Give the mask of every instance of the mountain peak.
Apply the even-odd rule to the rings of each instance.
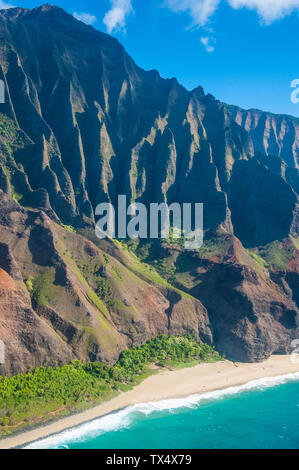
[[[48,4],[50,3],[45,3],[40,6],[35,8],[31,10],[28,10],[33,14],[43,14],[47,13],[56,14],[67,16],[73,16],[69,14],[62,8],[54,5]]]
[[[1,14],[6,14],[8,15],[12,13],[13,12],[19,11],[22,12],[26,12],[41,11],[41,12],[45,11],[56,10],[58,9],[63,10],[59,7],[53,6],[49,4],[43,4],[39,6],[32,9],[25,8],[21,7],[17,7],[13,6],[9,8],[5,8],[1,9],[0,8]]]
[[[5,9],[0,9],[0,15],[4,18],[14,19],[15,20],[16,18],[30,15],[31,16],[35,16],[40,14],[49,13],[57,13],[62,14],[69,16],[62,8],[55,6],[54,6],[47,3],[32,9],[23,8],[19,7],[13,7]]]
[[[71,18],[76,21],[74,17],[70,14],[66,12],[63,8],[46,3],[32,9],[23,8],[19,7],[15,7],[4,9],[0,9],[0,15],[2,18],[6,18],[10,20],[14,20],[25,17],[31,18],[36,17],[44,17],[45,15],[53,17],[67,18]]]
[[[0,10],[0,38],[8,37],[13,32],[12,40],[20,33],[20,23],[28,28],[29,34],[32,29],[31,24],[33,22],[39,24],[39,28],[44,32],[50,28],[79,41],[83,43],[90,43],[94,44],[99,43],[107,43],[113,47],[117,47],[123,51],[123,47],[116,39],[109,35],[79,21],[71,14],[65,11],[63,8],[46,3],[33,9],[28,9],[17,7]]]
[[[56,10],[63,10],[60,7],[51,5],[52,4],[46,3],[40,6],[35,8],[35,10],[45,11]]]

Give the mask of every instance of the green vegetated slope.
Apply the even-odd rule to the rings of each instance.
[[[205,274],[208,264],[213,262],[219,264],[229,260],[239,263],[252,269],[264,279],[270,276],[269,271],[284,272],[288,270],[288,263],[295,258],[299,247],[298,239],[292,237],[282,240],[278,240],[263,246],[253,247],[246,249],[239,243],[234,247],[234,237],[222,231],[218,231],[204,237],[203,246],[194,252],[185,251],[183,247],[184,240],[169,239],[152,241],[146,240],[131,240],[121,241],[120,246],[134,259],[138,259],[145,272],[154,272],[157,280],[157,276],[165,281],[170,285],[192,295],[192,291],[201,281]]]
[[[297,329],[298,284],[297,280],[298,264],[298,238],[290,237],[264,245],[245,249],[241,242],[235,237],[222,231],[205,236],[203,245],[198,251],[188,252],[173,241],[165,240],[154,243],[147,241],[126,241],[127,249],[142,261],[156,270],[171,285],[200,301],[207,310],[213,327],[213,342],[217,349],[232,358],[237,358],[247,362],[264,360],[270,352],[290,353],[290,332]],[[287,284],[290,289],[287,294],[284,288]],[[280,338],[277,344],[275,337]]]
[[[26,198],[24,198],[24,185],[26,178],[25,174],[21,170],[21,165],[19,168],[14,157],[16,152],[31,143],[26,135],[21,131],[13,120],[8,116],[0,112],[0,188],[11,192],[13,199],[17,202],[27,203]]]
[[[161,367],[166,366],[175,368],[201,362],[213,362],[221,359],[218,353],[211,347],[203,343],[199,343],[190,335],[176,337],[161,335],[139,347],[128,350],[122,352],[118,361],[115,365],[110,367],[103,363],[94,362],[85,364],[81,361],[74,361],[70,364],[55,368],[46,368],[40,367],[24,375],[21,374],[10,378],[0,377],[0,435],[4,436],[16,430],[49,418],[56,413],[66,413],[72,410],[77,410],[110,398],[118,392],[127,390],[139,383],[151,373],[149,366],[154,363]]]

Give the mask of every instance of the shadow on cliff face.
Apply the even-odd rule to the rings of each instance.
[[[297,198],[291,187],[281,178],[263,166],[254,158],[247,161],[241,160],[235,163],[232,174],[231,186],[229,193],[229,202],[235,234],[246,247],[252,247],[265,245],[276,240],[280,240],[288,236],[293,222],[293,212],[296,206]]]
[[[214,264],[202,278],[202,282],[190,292],[195,297],[199,299],[207,309],[213,328],[214,343],[221,353],[225,353],[227,357],[247,362],[261,361],[265,359],[272,353],[285,353],[289,352],[291,336],[296,335],[297,327],[298,311],[294,302],[290,299],[281,295],[275,286],[260,278],[256,272],[245,266],[229,264]]]
[[[53,239],[53,235],[50,229],[48,229],[44,226],[40,225],[35,225],[30,232],[30,236],[28,240],[28,246],[30,251],[32,255],[32,262],[37,265],[46,267],[53,266],[56,259],[55,253],[55,249]]]
[[[0,268],[7,272],[14,280],[22,280],[22,277],[17,264],[14,258],[10,248],[6,243],[0,242]]]

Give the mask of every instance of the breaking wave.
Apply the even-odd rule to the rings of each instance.
[[[104,433],[110,432],[129,427],[132,422],[139,416],[146,416],[154,412],[171,411],[178,409],[189,408],[196,408],[204,401],[215,400],[252,390],[259,390],[284,384],[291,381],[299,381],[299,373],[293,373],[274,377],[268,377],[254,380],[242,385],[229,387],[225,389],[217,390],[200,394],[191,395],[185,398],[171,399],[163,400],[156,402],[140,403],[109,414],[61,432],[26,445],[24,448],[29,449],[68,448],[67,443],[82,441]]]

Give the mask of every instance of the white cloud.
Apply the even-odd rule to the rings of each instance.
[[[81,13],[74,12],[73,15],[76,19],[83,22],[88,25],[90,25],[94,24],[97,20],[96,16],[88,13],[83,12]]]
[[[276,20],[280,19],[294,11],[299,11],[299,0],[228,0],[228,2],[233,8],[237,9],[245,7],[252,10],[256,10],[265,23],[269,24]]]
[[[237,9],[245,8],[257,11],[265,24],[269,24],[276,20],[280,19],[294,11],[299,11],[299,0],[164,0],[164,6],[176,13],[187,13],[192,19],[191,28],[202,27],[207,25],[215,13],[220,3],[226,1],[232,8]],[[111,6],[110,10],[106,13],[103,21],[109,33],[125,29],[127,17],[134,12],[132,4],[133,0],[110,0]],[[209,36],[202,36],[201,41],[209,53],[215,49],[215,40]],[[78,14],[74,13],[75,18],[90,24],[96,21],[95,17],[86,13]],[[0,4],[4,2],[0,0]]]
[[[262,19],[267,24],[269,24],[276,20],[280,19],[294,11],[299,11],[299,0],[226,0],[232,8],[239,9],[244,7],[252,10],[256,10]],[[174,12],[185,12],[189,14],[193,21],[192,26],[205,26],[214,14],[221,0],[165,0],[165,5]]]
[[[134,12],[132,5],[131,0],[110,0],[111,4],[111,8],[106,14],[103,21],[107,28],[107,31],[110,33],[114,31],[125,29],[126,20],[128,15]]]
[[[191,16],[193,21],[192,26],[204,26],[209,20],[215,12],[221,0],[165,0],[166,4],[168,8],[175,12],[187,12]]]
[[[207,52],[210,53],[215,51],[215,42],[214,38],[212,38],[207,36],[199,38],[202,44],[203,44],[206,49]]]
[[[81,13],[74,12],[73,15],[76,19],[88,25],[90,25],[94,24],[97,20],[96,16],[93,15],[88,13],[83,12]]]
[[[0,10],[3,9],[5,9],[14,8],[15,6],[4,1],[0,0]]]

